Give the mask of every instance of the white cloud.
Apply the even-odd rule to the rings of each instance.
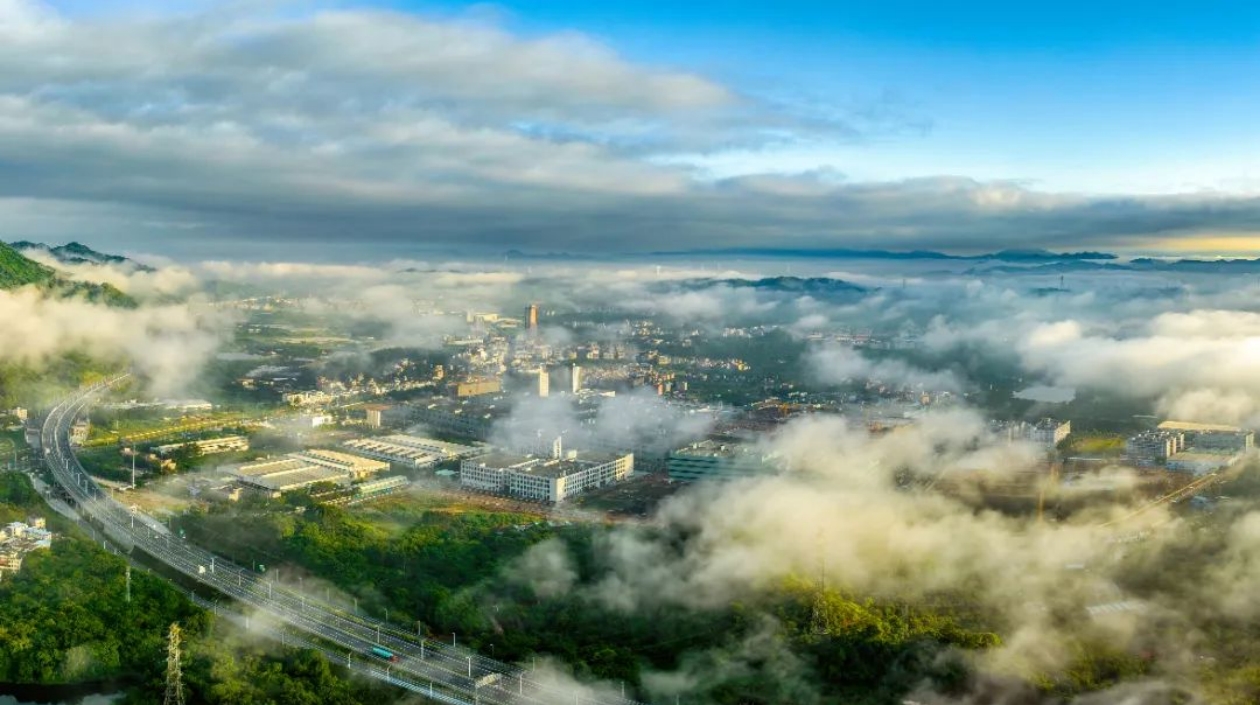
[[[65,214],[104,211],[95,233],[174,249],[218,238],[234,247],[270,242],[393,244],[634,251],[747,245],[768,246],[948,247],[1117,245],[1200,232],[1254,233],[1260,225],[1256,200],[1203,194],[1162,198],[1097,198],[1040,192],[1018,182],[945,176],[862,183],[817,170],[795,175],[755,174],[706,182],[671,154],[753,148],[806,132],[839,141],[860,139],[863,129],[841,119],[820,120],[746,97],[736,89],[692,73],[635,62],[576,32],[527,37],[483,20],[352,9],[278,11],[251,2],[180,14],[61,17],[31,0],[3,0],[0,15],[0,203],[36,198],[44,206],[25,209],[28,237],[75,236]]]

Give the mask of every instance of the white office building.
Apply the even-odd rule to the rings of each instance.
[[[580,457],[572,452],[561,458],[548,458],[529,455],[495,454],[464,460],[461,465],[460,477],[461,485],[470,490],[506,495],[531,501],[558,503],[592,489],[622,481],[633,474],[634,458],[632,454]]]

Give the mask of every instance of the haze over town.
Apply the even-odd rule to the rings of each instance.
[[[859,703],[1246,703],[1260,698],[1255,587],[1260,577],[1260,302],[1254,124],[1255,8],[1237,4],[1229,21],[1186,6],[933,4],[644,7],[635,3],[189,2],[172,3],[0,0],[0,646],[0,695],[47,702],[90,696],[135,703]]]

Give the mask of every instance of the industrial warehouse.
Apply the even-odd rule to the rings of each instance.
[[[774,472],[773,457],[757,452],[744,443],[707,439],[670,453],[667,460],[668,475],[672,481],[689,482],[704,480],[731,480],[765,475]]]
[[[633,454],[592,456],[580,459],[575,451],[562,456],[559,452],[550,457],[499,453],[463,460],[460,470],[460,485],[466,489],[510,496],[531,501],[558,503],[594,488],[608,485],[624,480],[633,474],[634,458]]]
[[[463,445],[417,436],[400,434],[374,438],[364,438],[347,441],[342,444],[343,448],[357,455],[386,462],[402,469],[420,470],[430,468],[442,461],[463,459],[486,452],[485,445]]]
[[[229,473],[245,488],[276,498],[286,492],[309,487],[321,483],[330,483],[345,487],[355,482],[365,480],[390,468],[388,462],[327,450],[310,450],[289,454],[281,458],[238,466]]]

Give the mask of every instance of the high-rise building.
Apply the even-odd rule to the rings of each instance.
[[[537,373],[537,386],[536,391],[539,398],[544,398],[549,396],[549,374],[545,367],[539,369]]]
[[[539,308],[537,304],[531,304],[526,307],[525,316],[525,322],[528,330],[536,330],[538,326],[538,322]]]
[[[571,374],[570,381],[571,385],[570,392],[575,395],[580,392],[582,388],[581,383],[581,368],[578,364],[571,367]]]

